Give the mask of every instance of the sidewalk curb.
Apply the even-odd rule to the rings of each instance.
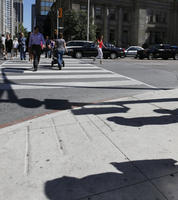
[[[9,126],[1,128],[0,129],[0,135],[6,133],[19,129],[23,127],[27,127],[28,126],[35,122],[35,123],[39,123],[40,121],[45,120],[56,117],[57,116],[60,114],[61,115],[67,113],[73,114],[71,112],[71,111],[77,109],[85,109],[85,106],[81,107],[78,107],[66,110],[58,111],[54,111],[46,114],[42,114],[42,116],[38,115],[40,116],[37,115],[33,117],[32,118],[32,119],[21,122],[13,122],[18,124],[9,123]],[[141,98],[138,97],[144,98],[142,97],[147,96],[149,95],[150,97],[155,94],[161,93],[162,94],[170,94],[171,92],[178,91],[178,89],[171,89],[173,90],[166,91],[162,90],[160,91],[156,91],[148,92],[143,94],[139,94],[127,97],[120,98],[106,101],[101,102],[97,102],[93,104],[89,104],[86,106],[97,105],[101,105],[108,102],[108,103],[111,102],[122,101],[122,100],[126,101],[126,99],[129,99],[129,101],[132,99],[136,100]],[[152,104],[153,106],[153,103],[149,103],[147,104]],[[6,125],[8,125],[7,123]]]

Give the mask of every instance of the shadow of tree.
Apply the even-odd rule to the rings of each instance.
[[[152,192],[148,188],[147,193],[143,193],[142,192],[143,187],[138,187],[137,195],[141,193],[143,196],[135,196],[135,194],[128,194],[127,187],[134,187],[137,185],[141,186],[143,183],[147,184],[147,188],[151,182],[151,181],[160,179],[165,177],[169,177],[174,179],[174,174],[178,172],[178,167],[175,165],[176,161],[172,159],[164,159],[160,160],[144,160],[131,162],[117,163],[111,163],[118,171],[118,173],[114,173],[110,172],[106,173],[91,175],[82,178],[70,177],[63,176],[63,177],[52,180],[46,182],[45,187],[45,193],[47,197],[51,200],[80,200],[78,199],[92,200],[94,196],[96,200],[97,199],[106,199],[108,198],[99,198],[99,196],[103,196],[107,195],[109,199],[116,200],[123,200],[144,199],[151,199],[150,197]],[[160,191],[164,192],[167,187],[167,183],[166,178],[163,184],[157,185]],[[154,199],[160,199],[160,193],[156,191],[156,196],[154,196]],[[123,195],[121,199],[119,195],[125,187],[126,191]],[[116,193],[114,192],[118,192],[116,197],[112,196],[112,193]],[[178,184],[178,182],[175,183]]]

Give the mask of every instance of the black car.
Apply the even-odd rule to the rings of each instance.
[[[67,49],[81,47],[87,44],[88,42],[89,41],[81,40],[70,40],[72,41],[68,41],[66,44]]]
[[[97,45],[93,42],[88,42],[88,41],[83,45],[85,46],[78,46],[68,48],[68,55],[74,57],[74,58],[91,57],[96,57],[98,53],[97,49]],[[124,49],[116,47],[114,45],[107,43],[105,44],[106,48],[103,48],[103,57],[105,58],[109,58],[114,59],[120,57],[124,57]]]
[[[176,49],[171,46],[168,44],[159,44],[155,45],[151,47],[146,49],[140,50],[137,51],[137,58],[142,59],[146,58],[149,59],[154,59],[158,58],[167,59],[171,58],[176,59],[176,55],[177,53]]]

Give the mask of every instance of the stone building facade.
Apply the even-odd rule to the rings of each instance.
[[[97,33],[103,34],[105,41],[117,43],[119,46],[138,45],[143,45],[145,42],[149,44],[160,43],[165,43],[178,44],[178,30],[177,26],[178,18],[178,1],[174,0],[99,0],[90,0],[90,14],[93,18],[93,22],[97,27]],[[62,1],[63,10],[73,9],[77,11],[82,10],[87,12],[87,6],[88,0],[56,0],[55,7],[57,8]]]

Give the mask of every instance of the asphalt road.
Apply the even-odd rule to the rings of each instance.
[[[52,61],[42,58],[38,72],[33,72],[30,63],[23,61],[15,60],[11,61],[7,61],[0,66],[1,73],[0,80],[0,127],[6,126],[6,124],[15,122],[19,120],[22,121],[37,116],[59,110],[69,109],[76,106],[82,106],[88,104],[134,95],[139,93],[143,93],[155,90],[170,89],[178,87],[178,61],[170,60],[137,60],[133,58],[128,58],[112,60],[104,60],[103,65],[99,65],[99,61],[94,62],[90,59],[74,60],[76,59],[65,59],[66,63],[66,67],[60,72],[57,67],[51,68],[49,63]]]

